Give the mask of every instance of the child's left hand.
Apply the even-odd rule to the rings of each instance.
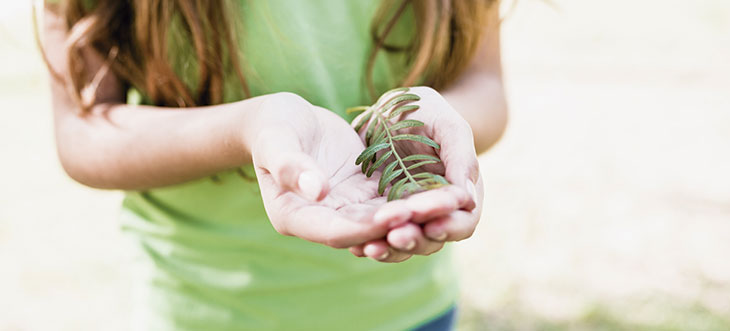
[[[377,260],[384,262],[401,262],[413,255],[429,255],[440,250],[445,242],[462,240],[471,236],[479,220],[481,212],[484,191],[471,128],[464,118],[434,89],[427,87],[410,88],[409,93],[418,94],[421,98],[417,103],[421,108],[402,116],[424,122],[424,126],[407,129],[412,133],[426,136],[439,143],[441,147],[437,152],[443,162],[428,166],[434,166],[426,170],[436,173],[441,173],[452,185],[429,191],[418,193],[419,199],[408,199],[391,202],[395,207],[399,204],[425,203],[453,197],[455,192],[468,192],[474,203],[468,206],[441,216],[431,217],[415,214],[405,223],[393,225],[384,239],[376,240],[349,249],[354,255],[374,258],[388,256]],[[407,154],[436,154],[432,148],[422,144],[404,141],[399,147]],[[410,206],[412,210],[419,210],[418,206]],[[452,193],[446,195],[444,191]]]

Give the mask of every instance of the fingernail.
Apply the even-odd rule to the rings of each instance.
[[[383,260],[388,258],[390,254],[390,253],[391,252],[387,251],[376,258],[379,260]]]
[[[306,171],[299,175],[298,184],[299,189],[304,196],[312,200],[317,200],[322,190],[322,185],[319,179],[320,176],[314,171]]]
[[[447,234],[445,232],[441,231],[433,234],[427,235],[431,238],[437,241],[443,241],[447,238]]]
[[[415,248],[416,244],[415,240],[412,240],[408,242],[404,248],[404,249],[409,251]]]

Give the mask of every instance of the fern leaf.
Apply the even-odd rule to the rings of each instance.
[[[366,172],[368,168],[371,163],[375,162],[377,155],[377,153],[374,153],[371,158],[365,161],[361,164],[361,170],[364,174]]]
[[[442,161],[437,157],[431,155],[421,154],[413,154],[415,155],[410,155],[405,157],[402,159],[404,162],[411,161],[430,160],[433,160],[437,162],[438,162]]]
[[[373,106],[378,106],[382,104],[382,102],[387,98],[385,97],[389,96],[394,93],[405,92],[406,92],[410,89],[407,87],[398,87],[400,88],[395,88],[385,92],[381,96],[376,102]]]
[[[425,154],[418,154],[401,156],[395,146],[395,142],[404,140],[418,142],[439,150],[439,144],[427,137],[415,134],[397,134],[397,131],[408,128],[424,126],[423,122],[409,119],[399,121],[395,119],[404,113],[417,110],[419,106],[411,103],[420,100],[419,95],[407,93],[409,88],[397,88],[384,93],[374,105],[350,108],[348,112],[363,112],[357,123],[352,123],[356,132],[360,132],[366,125],[365,137],[366,149],[356,158],[356,165],[361,165],[362,171],[367,177],[371,177],[374,172],[386,163],[390,161],[384,168],[378,182],[378,194],[383,195],[390,184],[390,189],[387,196],[388,201],[402,198],[407,195],[447,185],[448,181],[440,175],[427,172],[410,173],[425,165],[441,162],[438,157]],[[378,157],[377,153],[388,148],[391,149]],[[412,162],[409,166],[404,162]]]
[[[400,198],[402,195],[403,190],[405,185],[409,179],[408,177],[404,177],[393,184],[390,189],[387,196],[387,201],[392,201],[392,200]]]
[[[384,164],[393,153],[392,151],[388,151],[375,162],[372,165],[366,172],[366,176],[369,177],[373,174],[375,170],[376,170]]]
[[[368,110],[371,107],[367,106],[356,106],[358,107],[354,107],[348,108],[346,110],[346,114],[361,112]]]
[[[428,173],[429,176],[416,182],[420,184],[421,185],[426,186],[430,186],[433,188],[442,186],[447,185],[449,184],[447,180],[443,177],[439,175],[435,174]]]
[[[387,139],[386,134],[387,136],[387,130],[381,127],[381,128],[375,130],[374,135],[370,143],[371,144],[376,145],[374,144],[379,144],[385,142]]]
[[[369,121],[373,115],[374,112],[373,111],[369,111],[369,112],[359,119],[358,120],[357,124],[354,124],[354,128],[356,132],[359,132],[366,123],[369,122]]]
[[[374,155],[379,151],[390,146],[390,144],[386,143],[381,143],[383,144],[374,145],[367,147],[358,157],[355,164],[358,165],[363,162],[370,159]]]
[[[413,94],[402,94],[390,99],[382,108],[384,113],[385,112],[386,112],[396,105],[407,101],[416,101],[420,100],[420,96]]]
[[[409,120],[404,120],[396,123],[391,126],[390,127],[390,131],[393,132],[398,130],[407,128],[424,126],[425,125],[422,121],[407,119]]]
[[[366,132],[365,139],[366,143],[369,145],[371,144],[371,140],[374,134],[376,129],[381,125],[380,121],[374,121],[376,122],[370,124]]]
[[[403,169],[400,169],[393,171],[386,176],[384,173],[380,180],[378,189],[378,193],[381,195],[383,194],[385,190],[388,183],[389,183],[395,179],[403,173],[404,171]]]
[[[411,165],[406,168],[407,170],[411,170],[422,166],[428,164],[432,164],[440,162],[438,161],[429,160],[425,160]]]
[[[382,195],[388,183],[398,175],[392,176],[392,175],[395,171],[395,167],[397,166],[399,162],[398,160],[395,160],[386,166],[381,175],[381,177],[379,181],[378,190],[379,194]],[[391,177],[394,177],[390,180],[386,180],[386,178],[393,176]]]
[[[399,135],[391,137],[393,138],[391,139],[395,141],[400,140],[409,140],[419,142],[427,145],[439,150],[440,146],[438,144],[429,138],[423,136],[411,134],[401,134]]]
[[[394,118],[404,113],[415,110],[419,109],[419,105],[404,105],[393,110],[388,116],[389,120]]]

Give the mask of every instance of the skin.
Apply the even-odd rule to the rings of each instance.
[[[406,117],[416,119],[426,124],[415,133],[428,136],[441,144],[440,156],[446,166],[445,171],[447,180],[454,185],[460,185],[473,196],[476,203],[474,209],[462,208],[444,216],[435,216],[431,219],[417,218],[391,229],[386,238],[375,240],[349,249],[355,256],[365,256],[384,262],[401,262],[413,255],[430,255],[441,249],[445,241],[458,241],[470,237],[477,225],[482,208],[483,196],[483,184],[476,155],[485,152],[501,138],[506,128],[508,115],[501,68],[500,28],[498,11],[492,10],[488,22],[496,22],[486,27],[474,58],[463,74],[445,90],[439,92],[426,87],[415,88],[408,92],[420,95],[419,110]],[[411,153],[427,153],[431,150],[413,150],[405,147]],[[447,197],[434,197],[431,201],[445,202]],[[473,144],[467,142],[472,135]],[[414,143],[415,148],[424,147]],[[432,194],[427,192],[419,195]]]
[[[424,126],[404,130],[401,132],[426,136],[440,143],[441,147],[437,153],[443,162],[423,167],[428,171],[441,174],[452,184],[442,189],[427,191],[413,197],[424,197],[429,201],[437,201],[443,206],[447,206],[441,211],[429,214],[414,212],[408,222],[393,227],[386,238],[369,242],[360,247],[351,248],[351,252],[358,256],[368,256],[387,262],[397,262],[405,260],[414,254],[429,255],[441,249],[445,241],[457,241],[470,237],[474,230],[482,209],[483,188],[470,125],[448,102],[440,93],[428,87],[410,88],[409,93],[417,94],[422,98],[416,103],[420,106],[419,110],[408,113],[402,119],[412,119],[424,122]],[[399,141],[397,147],[403,155],[422,154],[436,155],[434,149],[424,144],[406,141]],[[455,198],[459,192],[453,192],[453,187],[462,188],[468,194],[466,199],[475,203],[469,204],[460,204]],[[416,211],[427,206],[409,199],[400,204]]]
[[[481,209],[483,193],[476,155],[498,141],[506,123],[506,108],[502,91],[497,28],[492,27],[486,34],[475,60],[457,82],[441,93],[423,86],[412,90],[422,97],[417,117],[425,123],[424,132],[443,145],[440,154],[445,166],[445,176],[453,185],[388,203],[377,194],[377,175],[367,179],[353,163],[364,147],[361,137],[343,120],[327,110],[313,105],[295,94],[277,93],[220,105],[185,109],[126,105],[123,84],[113,73],[106,74],[96,89],[95,102],[89,113],[82,114],[62,83],[53,79],[51,85],[57,148],[63,168],[76,181],[92,187],[108,189],[140,190],[178,184],[250,163],[254,164],[266,209],[273,226],[278,232],[337,248],[349,248],[356,256],[367,256],[383,262],[400,262],[415,254],[428,255],[440,249],[445,241],[454,241],[468,238],[476,227]],[[50,7],[46,7],[44,19],[44,45],[51,67],[62,75],[67,71],[64,44],[67,34],[62,18]],[[83,56],[89,72],[97,72],[104,58],[87,49]]]

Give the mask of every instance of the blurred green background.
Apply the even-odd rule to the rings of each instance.
[[[483,222],[474,237],[457,245],[457,261],[464,281],[459,330],[730,330],[730,0],[642,0],[636,1],[522,0],[513,8],[504,2],[503,54],[511,117],[507,135],[492,151],[480,157],[487,190]],[[0,309],[0,330],[126,330],[130,309],[130,257],[115,219],[122,194],[85,188],[65,176],[55,155],[47,79],[33,42],[29,1],[3,1],[0,5]]]

